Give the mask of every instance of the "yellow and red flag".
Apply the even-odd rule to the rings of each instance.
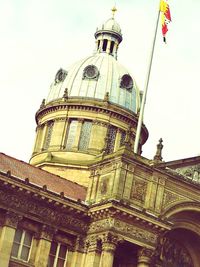
[[[162,29],[163,39],[165,43],[166,41],[166,37],[165,37],[168,30],[168,23],[171,22],[171,17],[168,1],[166,0],[161,0],[160,3],[161,20],[162,25]]]

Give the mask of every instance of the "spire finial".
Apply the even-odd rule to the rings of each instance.
[[[112,12],[112,17],[114,20],[115,13],[117,10],[116,6],[115,4],[111,10]]]

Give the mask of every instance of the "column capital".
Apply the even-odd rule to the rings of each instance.
[[[146,264],[150,263],[154,253],[154,250],[145,248],[141,248],[140,250],[139,248],[138,255],[138,263],[148,263]]]
[[[21,219],[22,221],[23,216],[22,216],[11,211],[7,211],[6,214],[4,222],[4,226],[8,226],[13,228],[17,228],[18,223]]]
[[[101,239],[102,241],[102,250],[112,252],[114,252],[117,246],[118,242],[122,241],[122,239],[118,236],[110,233],[107,233],[103,235]]]
[[[96,251],[96,252],[101,250],[101,244],[99,236],[95,235],[93,236],[91,236],[87,239],[86,244],[88,252]]]
[[[52,241],[54,235],[57,231],[58,230],[54,228],[47,225],[43,225],[41,229],[40,234],[38,237],[40,239],[49,240],[47,241]]]
[[[84,237],[80,236],[78,236],[76,240],[75,244],[73,248],[74,251],[83,252],[84,252],[87,244],[86,245],[86,241]]]

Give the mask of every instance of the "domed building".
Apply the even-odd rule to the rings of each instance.
[[[142,147],[148,139],[148,132],[144,124],[141,130],[138,153],[133,152],[142,95],[132,74],[117,61],[118,48],[122,39],[121,28],[113,16],[98,28],[95,33],[96,45],[94,54],[74,64],[69,68],[59,69],[50,87],[49,93],[36,113],[36,136],[34,150],[29,164],[4,154],[0,152],[0,267],[196,267],[200,266],[200,228],[199,224],[200,210],[200,156],[168,162],[162,160],[162,138],[158,143],[154,159],[147,159],[142,156]]]
[[[111,18],[95,31],[96,45],[96,50],[94,54],[81,60],[65,70],[61,69],[56,73],[54,81],[51,85],[49,93],[36,115],[37,128],[35,148],[30,163],[83,185],[87,187],[90,175],[89,166],[95,162],[100,160],[107,155],[117,153],[121,150],[128,138],[129,145],[133,148],[140,104],[140,92],[134,79],[127,69],[117,61],[118,46],[122,40],[121,28],[114,18]],[[148,132],[143,124],[139,150],[140,151],[148,136]],[[128,131],[129,136],[125,136]]]

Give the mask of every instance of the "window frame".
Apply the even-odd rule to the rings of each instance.
[[[64,260],[64,262],[63,267],[66,267],[68,256],[68,251],[69,253],[68,247],[67,245],[60,242],[54,241],[52,241],[51,246],[52,246],[53,243],[57,244],[56,245],[56,251],[55,255],[53,254],[51,254],[51,248],[50,249],[48,260],[49,260],[50,256],[54,257],[53,258],[53,267],[57,267],[58,260],[60,259]],[[65,246],[66,248],[65,258],[63,258],[59,257],[60,250],[61,246]],[[49,267],[49,261],[47,266],[48,267]]]
[[[29,262],[30,258],[30,256],[33,244],[33,234],[30,232],[24,229],[16,229],[15,235],[12,248],[11,253],[11,259],[15,259],[23,262]],[[25,260],[21,258],[23,249],[24,247],[29,248],[27,260]],[[28,246],[25,244],[24,243],[25,237],[27,233],[30,234],[31,238],[31,241],[30,246]],[[14,244],[15,244],[19,245],[19,249],[17,251],[17,257],[13,256],[12,253]],[[17,230],[22,232],[21,237],[19,242],[16,242],[15,239]]]

